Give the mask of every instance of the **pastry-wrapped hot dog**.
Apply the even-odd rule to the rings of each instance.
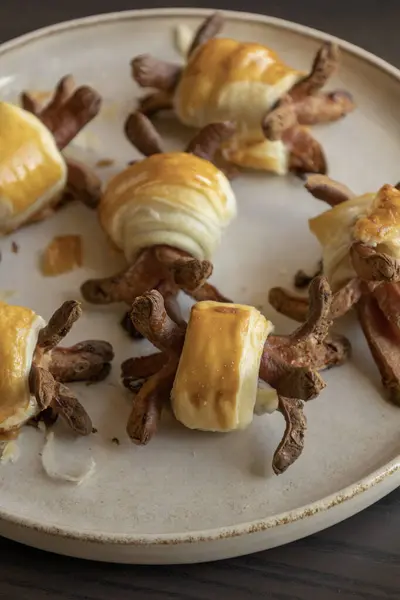
[[[385,254],[396,260],[400,258],[400,192],[393,186],[385,185],[376,193],[369,193],[349,199],[333,207],[329,210],[310,220],[310,229],[322,245],[324,270],[335,292],[357,276],[351,254],[351,249],[354,244],[361,244],[372,249],[376,252]]]
[[[274,327],[256,308],[244,305],[207,302],[200,302],[193,307],[186,331],[185,341],[171,395],[171,404],[176,418],[188,428],[212,431],[229,431],[246,428],[252,421],[257,394],[259,369],[265,341]]]
[[[53,316],[47,324],[42,318],[29,308],[0,303],[0,440],[16,434],[25,423],[34,417],[38,417],[47,410],[51,410],[55,419],[58,414],[64,417],[71,428],[80,435],[88,435],[92,430],[90,418],[73,394],[64,384],[71,381],[100,380],[108,375],[113,354],[112,345],[101,341],[86,341],[69,348],[60,348],[58,344],[82,313],[78,303],[72,301],[65,303]]]
[[[323,269],[335,293],[331,309],[331,316],[335,319],[342,316],[354,307],[367,342],[381,375],[383,385],[393,403],[400,404],[400,190],[386,183],[378,192],[357,196],[345,186],[326,177],[313,176],[308,179],[306,187],[317,198],[325,201],[333,207],[309,221],[310,228],[321,244],[323,252]],[[307,304],[304,298],[296,297],[280,288],[270,290],[270,301],[278,311],[297,320],[305,319]]]
[[[31,310],[27,308],[0,303],[0,345],[1,367],[0,388],[0,432],[17,429],[36,414],[38,410],[37,403],[30,390],[29,383],[29,378],[33,362],[34,355],[40,330],[45,326],[45,321]]]
[[[177,153],[156,154],[133,165],[115,177],[109,184],[102,199],[99,210],[102,226],[116,246],[123,251],[128,262],[133,263],[142,249],[159,245],[167,245],[178,249],[200,259],[211,259],[220,241],[222,232],[236,214],[236,201],[230,185],[224,174],[210,162],[191,154]]]
[[[42,108],[27,94],[23,94],[23,108],[6,102],[0,102],[0,236],[9,233],[26,224],[46,217],[67,200],[74,198],[80,199],[92,207],[97,204],[100,193],[100,180],[83,165],[75,161],[65,159],[61,152],[85,125],[97,115],[100,109],[101,99],[95,91],[88,87],[76,88],[72,77],[66,77],[61,80],[51,101],[46,107]]]
[[[34,115],[17,106],[0,102],[0,127],[1,133],[0,156],[0,233],[5,234],[14,230],[45,209],[58,203],[63,195],[67,179],[67,167],[63,157],[56,145],[54,137],[44,124]]]
[[[223,25],[223,17],[217,13],[207,19],[199,29],[188,52],[186,65],[182,67],[156,59],[146,54],[136,57],[132,62],[133,77],[140,87],[158,89],[140,101],[140,109],[149,116],[162,109],[172,108],[180,121],[186,125],[201,128],[213,122],[231,120],[237,125],[236,133],[219,147],[225,160],[238,166],[269,171],[282,175],[291,172],[325,173],[327,167],[323,150],[308,129],[309,125],[337,120],[353,110],[354,104],[350,95],[342,90],[323,94],[322,88],[337,68],[339,61],[339,50],[335,44],[325,43],[317,54],[309,75],[288,65],[270,48],[260,44],[215,37]]]
[[[329,315],[331,296],[329,286],[322,277],[314,281],[310,290],[311,306],[307,323],[289,336],[273,335],[272,324],[254,307],[237,304],[202,301],[193,306],[188,324],[175,322],[168,316],[162,295],[153,290],[136,299],[130,316],[138,330],[161,351],[157,354],[129,359],[122,364],[123,384],[136,394],[127,426],[128,434],[136,444],[147,444],[156,432],[164,406],[170,402],[176,418],[189,428],[218,432],[227,432],[248,427],[253,419],[253,413],[259,415],[279,410],[284,416],[286,423],[285,434],[274,455],[273,466],[275,473],[282,473],[298,458],[302,451],[306,424],[302,403],[316,397],[325,385],[317,371],[344,362],[348,352],[348,341],[338,335],[334,341],[327,337],[330,324]]]
[[[212,273],[211,259],[221,240],[222,233],[237,213],[235,195],[225,174],[211,162],[220,140],[231,136],[234,129],[230,123],[216,123],[199,132],[192,141],[187,152],[163,152],[162,141],[150,121],[143,114],[135,112],[128,118],[126,128],[129,139],[146,154],[146,158],[133,164],[113,178],[107,186],[99,207],[99,215],[102,226],[114,246],[124,253],[128,266],[120,273],[104,279],[86,281],[81,288],[82,294],[87,301],[97,304],[106,304],[122,301],[130,305],[135,298],[152,289],[156,289],[164,296],[169,314],[179,321],[181,317],[176,297],[180,288],[198,300],[228,300],[206,281]],[[131,335],[136,335],[129,317],[124,317],[123,325]]]

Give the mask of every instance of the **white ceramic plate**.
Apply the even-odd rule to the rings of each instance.
[[[155,439],[145,448],[134,447],[124,432],[131,401],[119,383],[119,365],[126,357],[142,353],[146,343],[131,343],[117,326],[122,307],[98,309],[86,305],[86,313],[68,341],[99,337],[111,341],[116,349],[115,367],[109,380],[96,386],[76,386],[99,432],[87,439],[67,440],[59,451],[74,457],[95,456],[97,473],[80,488],[49,480],[42,471],[40,456],[44,434],[29,428],[21,435],[21,459],[0,469],[0,534],[31,545],[69,555],[116,562],[165,563],[202,561],[235,556],[283,544],[325,528],[359,511],[394,489],[399,483],[399,446],[400,410],[384,402],[378,374],[356,324],[350,319],[341,324],[355,346],[352,363],[326,374],[327,389],[307,407],[308,429],[304,453],[291,469],[279,478],[272,474],[271,457],[284,429],[281,415],[258,417],[247,431],[226,435],[192,432],[165,418]],[[94,165],[98,159],[113,158],[115,166],[100,171],[106,179],[136,156],[122,134],[123,121],[139,92],[130,78],[129,60],[145,50],[167,59],[180,60],[173,43],[173,29],[180,23],[196,26],[209,11],[175,9],[124,13],[94,17],[45,29],[0,47],[1,98],[13,100],[21,89],[49,90],[61,75],[72,72],[80,83],[91,83],[106,99],[102,115],[79,139],[74,151]],[[307,219],[324,208],[310,197],[296,179],[248,174],[234,182],[241,215],[230,228],[216,259],[214,279],[225,293],[241,302],[260,305],[282,333],[295,326],[268,307],[267,294],[271,285],[288,285],[297,268],[314,265],[319,256],[319,248],[308,232]],[[359,109],[340,123],[320,127],[316,133],[327,151],[331,175],[361,192],[376,189],[385,182],[397,182],[400,176],[400,73],[390,65],[342,41],[343,54],[340,75],[331,85],[351,90]],[[1,289],[14,291],[13,302],[28,305],[47,318],[65,298],[79,298],[79,285],[86,278],[114,272],[119,263],[108,247],[94,214],[79,206],[69,206],[54,218],[1,241]],[[227,13],[226,35],[270,44],[291,64],[307,69],[321,41],[332,38],[319,32],[271,18],[240,13]],[[40,252],[53,235],[61,233],[80,233],[84,236],[85,268],[60,278],[42,279],[37,266]],[[170,120],[166,123],[170,148],[182,148],[189,134]],[[21,246],[18,255],[11,252],[11,239]],[[121,442],[119,446],[110,441],[116,436]]]

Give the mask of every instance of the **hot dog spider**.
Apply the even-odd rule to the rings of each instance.
[[[87,281],[81,287],[82,296],[89,302],[96,304],[106,304],[121,302],[131,305],[135,298],[155,288],[163,295],[168,314],[177,322],[182,321],[176,297],[180,288],[197,300],[228,300],[206,281],[212,273],[211,260],[225,228],[236,215],[236,199],[227,177],[212,162],[217,147],[222,139],[227,139],[234,131],[232,124],[227,122],[210,125],[196,135],[186,152],[163,152],[162,140],[147,117],[140,113],[134,113],[129,118],[126,129],[129,138],[147,157],[135,162],[112,179],[107,186],[100,202],[99,211],[100,222],[112,244],[125,255],[127,266],[122,272],[107,278]],[[135,334],[128,316],[122,323],[131,334]]]
[[[400,192],[396,187],[386,184],[375,193],[369,193],[358,196],[345,186],[324,176],[309,176],[306,187],[316,198],[326,201],[332,208],[309,221],[310,230],[318,238],[323,250],[323,270],[334,292],[331,313],[333,319],[339,318],[354,307],[361,327],[381,376],[382,382],[391,401],[400,405]],[[275,288],[270,291],[270,303],[280,312],[301,322],[307,314],[307,299],[293,295],[282,288]]]
[[[343,117],[354,109],[354,103],[350,94],[345,91],[322,92],[322,88],[337,69],[339,62],[339,50],[335,43],[325,42],[316,55],[310,73],[304,73],[285,64],[273,50],[263,45],[216,37],[223,25],[223,17],[218,12],[207,19],[198,29],[188,52],[186,65],[182,66],[165,62],[144,53],[132,60],[132,71],[134,79],[140,87],[157,90],[140,100],[140,110],[150,116],[163,109],[173,109],[180,122],[191,127],[201,128],[213,122],[231,120],[238,126],[235,135],[221,144],[220,150],[226,162],[242,167],[264,170],[283,175],[290,171],[298,173],[326,173],[327,167],[323,149],[306,126],[334,121]]]

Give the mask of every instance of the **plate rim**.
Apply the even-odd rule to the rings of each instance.
[[[13,514],[0,508],[0,520],[41,533],[76,541],[113,545],[152,546],[172,545],[215,541],[258,533],[284,525],[293,524],[337,507],[382,483],[393,475],[400,486],[400,452],[396,457],[359,480],[327,496],[306,505],[265,518],[246,522],[240,524],[203,530],[188,531],[180,533],[116,534],[98,531],[94,533],[89,530],[78,530],[67,526],[59,527],[55,524],[45,525],[33,519]],[[145,18],[150,19],[162,16],[177,17],[203,17],[218,9],[208,8],[172,8],[137,9],[99,14],[65,21],[37,29],[0,44],[0,58],[15,49],[28,45],[38,39],[54,36],[69,30]],[[358,46],[323,31],[283,19],[262,14],[227,10],[219,10],[230,20],[258,23],[289,31],[315,40],[335,42],[347,52],[369,63],[392,77],[400,84],[400,70],[385,60]],[[388,493],[396,487],[391,485]]]

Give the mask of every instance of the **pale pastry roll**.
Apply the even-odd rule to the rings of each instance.
[[[39,332],[45,325],[45,321],[30,309],[18,306],[13,306],[0,302],[0,309],[0,433],[20,428],[26,422],[38,412],[36,400],[31,396],[29,386],[29,376],[36,347]]]
[[[53,136],[46,126],[34,115],[17,106],[0,101],[0,234],[6,234],[16,229],[22,224],[34,218],[37,214],[58,201],[66,185],[67,169],[64,159],[57,147]]]
[[[240,42],[232,39],[211,39],[194,51],[184,69],[174,96],[174,104],[177,116],[184,124],[201,128],[209,123],[230,120],[237,124],[238,132],[223,147],[223,154],[227,160],[240,166],[266,170],[282,174],[288,173],[289,152],[282,140],[272,141],[266,140],[261,128],[263,117],[305,74],[286,65],[273,50],[260,44]]]
[[[145,248],[164,244],[184,251],[199,259],[210,259],[219,243],[224,229],[236,215],[236,200],[232,189],[225,175],[210,162],[191,154],[183,153],[165,153],[153,155],[131,166],[112,179],[106,189],[100,205],[100,219],[104,229],[115,246],[124,252],[128,262],[133,262],[138,253]]]
[[[188,428],[210,431],[226,432],[247,427],[252,421],[257,395],[260,362],[265,342],[273,327],[256,308],[238,304],[218,303],[208,301],[196,303],[192,309],[182,352],[171,396],[172,408],[176,418]]]
[[[344,285],[352,278],[357,276],[350,260],[350,247],[355,242],[361,242],[388,254],[395,258],[400,258],[400,192],[392,186],[386,184],[376,193],[365,194],[342,203],[314,218],[309,221],[310,230],[317,237],[323,248],[323,257],[324,271],[334,292]]]
[[[185,124],[199,128],[203,127],[209,123],[230,120],[245,124],[249,128],[259,128],[265,113],[303,77],[304,73],[291,68],[281,61],[277,54],[268,47],[254,43],[245,43],[231,39],[214,38],[199,46],[189,58],[175,92],[174,103],[178,118]]]

